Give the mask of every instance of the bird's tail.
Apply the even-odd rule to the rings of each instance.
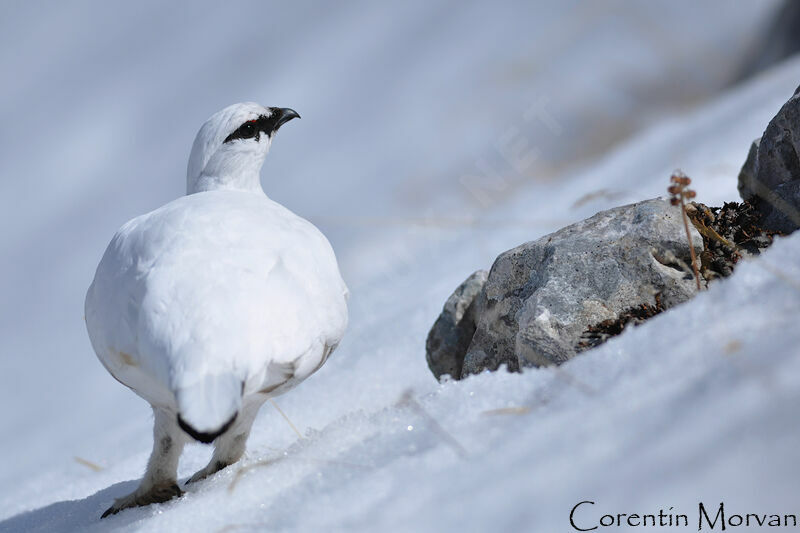
[[[176,396],[178,407],[178,421],[182,429],[198,441],[209,443],[228,429],[234,422],[241,407],[242,401],[243,384],[242,380],[230,374],[212,374],[203,376],[197,381],[189,385],[177,388]]]

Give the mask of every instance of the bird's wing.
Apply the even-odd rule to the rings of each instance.
[[[335,256],[325,237],[311,224],[264,197],[225,190],[186,196],[123,226],[107,249],[87,298],[87,323],[95,351],[112,374],[152,403],[174,404],[176,391],[190,387],[211,375],[230,374],[253,390],[277,378],[280,369],[319,366],[303,359],[339,342],[347,322],[346,289],[339,274]]]

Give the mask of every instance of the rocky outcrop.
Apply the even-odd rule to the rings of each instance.
[[[621,332],[629,323],[637,324],[666,309],[691,298],[697,290],[690,266],[690,245],[686,238],[680,207],[659,198],[612,209],[499,255],[488,274],[480,270],[467,279],[451,296],[430,333],[426,347],[429,367],[437,378],[447,374],[456,378],[504,366],[513,371],[523,367],[559,364]],[[744,204],[729,202],[719,209],[692,202],[689,206],[691,244],[700,259],[699,269],[704,281],[730,275],[740,258],[757,254],[771,244],[774,234],[788,234],[800,227],[800,87],[769,123],[762,137],[753,142],[737,183]]]
[[[753,204],[763,216],[760,223],[765,230],[788,234],[800,227],[800,87],[769,123],[763,135],[752,144],[746,161],[739,174],[738,187],[742,199]]]
[[[594,325],[617,319],[644,305],[662,310],[689,299],[697,290],[689,267],[690,252],[679,208],[662,199],[656,199],[608,210],[535,241],[529,242],[502,254],[496,259],[482,288],[476,293],[480,283],[474,275],[450,298],[429,337],[428,360],[446,361],[455,378],[488,369],[493,370],[504,364],[512,371],[526,366],[559,364],[573,357],[581,348],[581,336]],[[692,242],[698,253],[703,249],[701,236],[692,227]],[[461,320],[453,309],[470,309],[469,321]],[[431,345],[431,338],[458,340]],[[448,324],[462,324],[449,331]],[[463,339],[474,330],[468,343]]]
[[[430,331],[426,343],[426,357],[429,368],[434,375],[438,379],[445,375],[460,377],[462,372],[463,359],[476,329],[477,311],[476,298],[480,294],[489,274],[484,270],[479,270],[466,279],[454,292],[448,299],[444,306],[443,310]]]

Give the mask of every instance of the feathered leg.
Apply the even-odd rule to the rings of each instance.
[[[244,454],[247,442],[254,420],[263,401],[259,401],[243,407],[231,428],[214,441],[215,450],[208,465],[197,472],[188,480],[187,484],[199,481],[217,472],[238,461]]]
[[[149,460],[146,472],[138,488],[132,494],[116,499],[113,505],[102,514],[103,518],[127,508],[142,506],[167,501],[182,494],[177,482],[177,468],[180,455],[186,442],[186,438],[178,426],[175,416],[154,407],[154,441],[153,450]]]

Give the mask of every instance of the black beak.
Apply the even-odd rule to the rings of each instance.
[[[277,131],[283,124],[295,118],[300,118],[300,116],[297,112],[292,109],[288,108],[273,108],[273,117],[275,121],[273,131]]]

